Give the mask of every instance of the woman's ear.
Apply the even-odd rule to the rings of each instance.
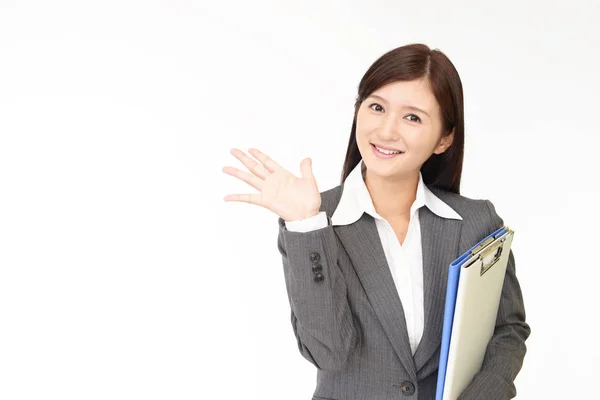
[[[454,137],[454,127],[453,130],[447,135],[442,137],[438,145],[434,151],[435,154],[441,154],[444,152],[452,145]]]

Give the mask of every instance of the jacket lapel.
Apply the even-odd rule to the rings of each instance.
[[[392,345],[406,370],[414,381],[416,381],[416,370],[410,346],[404,313],[400,299],[390,271],[376,226],[375,219],[367,213],[363,213],[360,219],[353,224],[334,226],[334,229],[351,260],[372,307]]]
[[[423,336],[413,357],[409,341],[404,311],[386,259],[374,218],[365,212],[355,223],[348,225],[333,225],[334,229],[351,260],[372,307],[401,362],[413,380],[417,381],[417,372],[431,357],[440,346],[445,302],[448,267],[450,263],[458,257],[460,232],[462,227],[462,221],[440,217],[424,206],[419,209],[423,262],[424,306],[424,329]]]
[[[443,218],[435,214],[425,206],[418,210],[421,229],[423,265],[424,305],[424,329],[423,336],[414,355],[414,360],[417,371],[430,359],[441,344],[441,340],[446,293],[447,279],[449,264],[459,256],[459,240],[463,220]]]

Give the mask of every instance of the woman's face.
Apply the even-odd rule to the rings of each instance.
[[[411,175],[418,172],[425,161],[434,153],[441,154],[451,145],[453,135],[442,138],[441,133],[442,124],[439,106],[425,79],[394,82],[384,86],[375,91],[362,102],[357,113],[356,134],[357,145],[369,172],[384,177],[399,177]],[[402,151],[402,154],[387,157],[377,154],[374,144]]]

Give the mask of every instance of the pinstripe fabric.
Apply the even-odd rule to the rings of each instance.
[[[291,311],[291,323],[301,355],[317,367],[317,383],[313,398],[345,400],[434,399],[440,348],[448,264],[474,244],[504,223],[488,200],[475,200],[429,186],[432,192],[462,216],[463,220],[446,219],[438,216],[423,206],[419,211],[422,241],[425,325],[422,339],[413,357],[410,347],[404,312],[387,263],[374,219],[366,213],[354,224],[328,227],[308,232],[293,232],[286,229],[284,220],[279,218],[278,248],[282,256],[285,280]],[[525,341],[530,333],[525,314],[521,290],[515,274],[514,257],[511,250],[495,333],[488,347],[482,370],[459,399],[508,399],[515,396],[514,379],[520,370],[526,350]],[[337,206],[343,189],[341,185],[322,193],[321,211],[325,211],[330,219]],[[325,281],[315,282],[311,256],[318,253]],[[415,393],[409,394],[401,389],[407,383],[414,385]]]

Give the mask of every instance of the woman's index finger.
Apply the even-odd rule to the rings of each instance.
[[[273,172],[277,169],[281,168],[280,165],[271,158],[257,149],[253,148],[249,148],[249,152],[263,164],[269,171]]]

